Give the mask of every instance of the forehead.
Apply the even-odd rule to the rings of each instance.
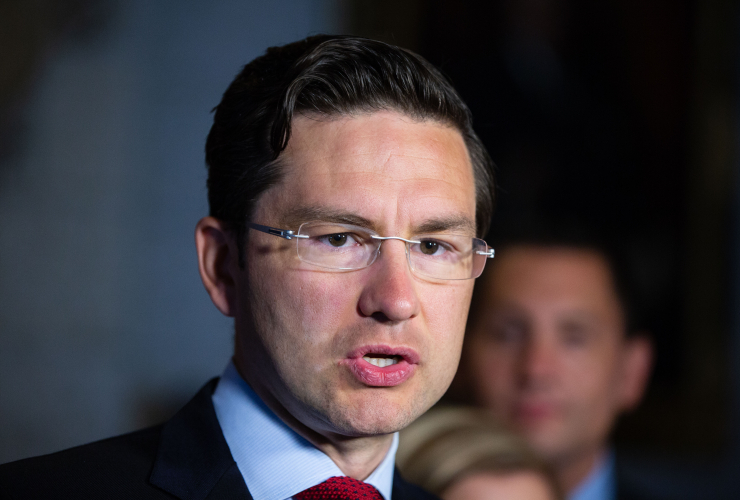
[[[620,311],[620,305],[609,266],[604,257],[594,251],[572,248],[522,246],[508,248],[498,254],[485,283],[487,299],[496,303],[508,303],[535,310],[556,312],[570,310],[611,312]]]
[[[292,137],[280,160],[284,175],[281,183],[267,191],[260,203],[282,217],[281,222],[286,224],[303,222],[299,220],[288,220],[292,214],[301,214],[301,207],[319,208],[354,214],[381,226],[394,226],[424,223],[428,218],[467,219],[471,227],[466,229],[474,232],[475,190],[471,162],[461,134],[455,129],[433,121],[416,121],[397,112],[385,111],[348,117],[320,118],[300,115],[294,119]]]

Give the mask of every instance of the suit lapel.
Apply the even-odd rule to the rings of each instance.
[[[200,390],[193,399],[163,426],[158,450],[150,480],[152,484],[183,500],[203,500],[211,498],[253,500],[251,497],[224,438],[212,404],[211,396],[219,379],[213,379]]]
[[[213,379],[207,384],[171,419],[163,426],[156,458],[150,478],[152,484],[182,500],[213,500],[218,499],[253,500],[226,443],[214,410],[211,397],[219,379]],[[439,500],[435,496],[404,480],[396,468],[393,475],[392,500]]]

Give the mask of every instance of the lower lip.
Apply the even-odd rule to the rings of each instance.
[[[400,361],[396,364],[384,367],[379,367],[372,364],[361,358],[355,358],[342,361],[344,362],[358,381],[368,386],[377,387],[393,387],[401,384],[410,378],[413,374],[416,368],[416,364],[411,364],[404,360]]]

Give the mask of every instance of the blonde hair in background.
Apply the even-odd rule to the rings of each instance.
[[[551,488],[557,500],[564,498],[548,465],[531,450],[522,439],[501,425],[489,414],[477,409],[462,407],[442,407],[431,410],[401,432],[399,448],[396,457],[396,463],[401,473],[406,479],[439,496],[454,483],[466,476],[475,473],[507,474],[519,472],[533,472],[541,475]]]

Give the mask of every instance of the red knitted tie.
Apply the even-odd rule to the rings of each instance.
[[[294,498],[298,500],[383,500],[382,496],[374,486],[350,477],[342,476],[334,476],[319,484],[305,490],[295,495]]]

